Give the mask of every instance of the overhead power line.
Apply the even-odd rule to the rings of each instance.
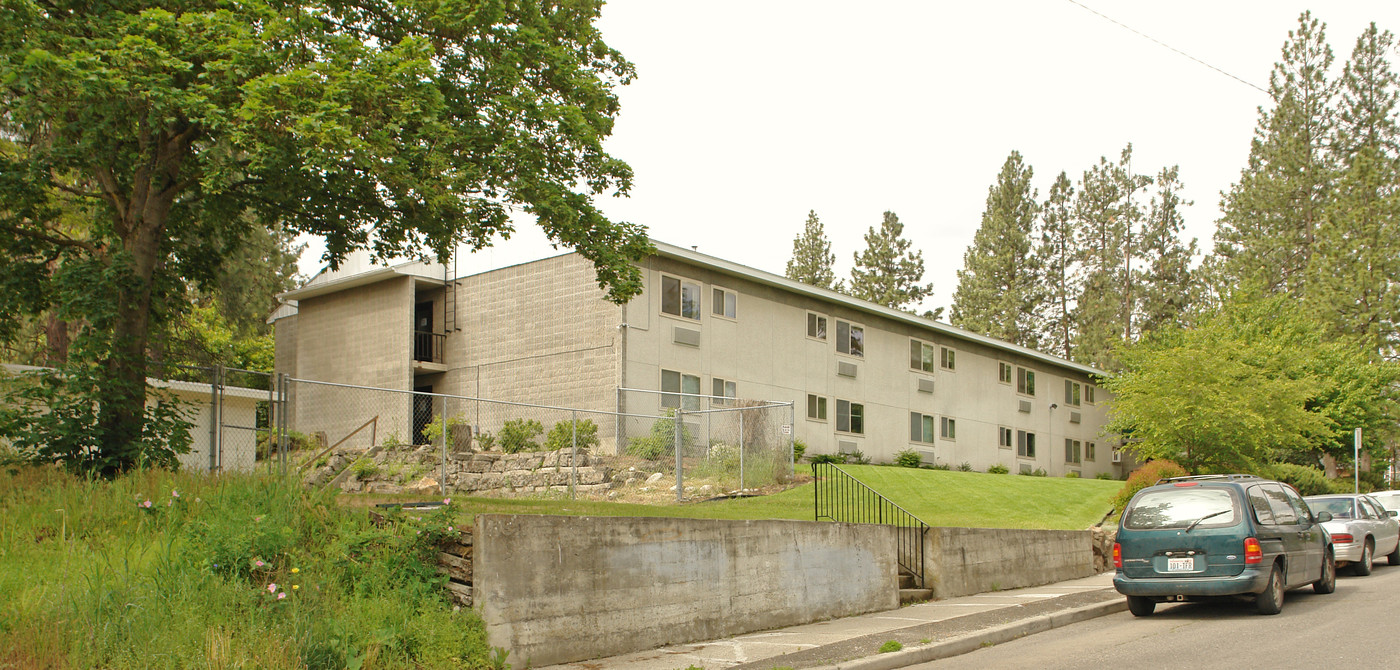
[[[1136,29],[1075,0],[1065,0],[1104,19],[1176,53],[1241,83],[1268,95],[1268,91],[1253,83],[1239,77],[1194,56],[1161,41]]]

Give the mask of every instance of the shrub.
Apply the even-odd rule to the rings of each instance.
[[[379,465],[371,458],[367,456],[361,456],[354,461],[350,466],[351,471],[357,479],[362,481],[370,478],[379,472]]]
[[[668,409],[665,416],[657,419],[652,425],[650,435],[630,439],[626,451],[630,455],[649,460],[658,460],[667,454],[674,454],[675,432],[676,428],[674,409]],[[681,430],[681,438],[683,443],[688,443],[693,439],[688,427],[683,424]]]
[[[958,471],[963,472],[973,472],[974,470],[970,462],[964,462],[958,464]]]
[[[541,446],[533,440],[544,432],[543,426],[538,420],[530,419],[516,419],[506,421],[499,432],[498,436],[503,451],[507,453],[517,453],[525,451],[539,451]]]
[[[1005,466],[1001,464],[996,464],[989,467],[986,471],[989,474],[1009,474],[1009,469]]]
[[[845,456],[846,462],[852,464],[868,464],[872,461],[862,453],[859,449],[846,453]]]
[[[1305,496],[1334,493],[1333,481],[1327,479],[1324,473],[1316,468],[1288,463],[1278,463],[1263,468],[1261,474],[1266,477],[1290,484],[1301,494]],[[1351,493],[1353,482],[1347,481],[1345,491]]]
[[[276,428],[259,434],[256,444],[256,460],[263,460],[269,457],[275,450],[278,434]],[[317,446],[308,435],[295,431],[288,431],[288,452],[295,452]]]
[[[571,449],[575,443],[574,439],[576,432],[577,446],[580,450],[599,447],[600,442],[598,436],[598,427],[591,419],[584,419],[575,423],[569,420],[557,422],[550,431],[545,440],[545,450],[554,451],[565,449]]]
[[[846,458],[845,454],[816,454],[810,458],[810,462],[814,464],[828,463],[837,464],[846,464]]]
[[[1036,468],[1036,469],[1026,474],[1029,476],[1042,477],[1047,477],[1048,475],[1047,471],[1042,468]]]
[[[804,456],[807,449],[805,442],[799,439],[794,439],[792,445],[793,452],[792,456],[794,464],[800,462]]]
[[[1160,479],[1184,476],[1191,474],[1174,462],[1167,460],[1154,460],[1140,467],[1131,473],[1124,486],[1113,500],[1114,508],[1122,512],[1127,503],[1137,491],[1154,484]]]
[[[922,464],[922,457],[918,452],[911,448],[896,453],[893,464],[900,467],[917,468]]]
[[[1077,471],[1067,471],[1064,477],[1067,478],[1081,478],[1081,473]]]
[[[1113,478],[1111,474],[1106,472],[1101,472],[1095,475],[1095,479],[1102,480],[1112,480]]]
[[[495,437],[492,433],[486,432],[480,432],[474,438],[483,450],[490,450],[494,448],[495,444]]]
[[[951,470],[951,466],[946,463],[936,463],[929,466],[928,467],[933,470],[947,471]]]
[[[428,444],[437,445],[442,438],[445,429],[449,436],[453,435],[453,430],[460,426],[466,425],[466,420],[463,415],[459,414],[448,418],[444,421],[441,415],[434,416],[432,420],[424,426],[423,435]]]
[[[899,651],[903,649],[903,644],[895,640],[888,640],[881,645],[878,650],[879,653],[889,653]]]

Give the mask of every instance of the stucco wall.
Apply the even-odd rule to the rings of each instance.
[[[1094,575],[1094,568],[1091,533],[1087,531],[1061,531],[939,527],[930,529],[926,542],[926,574],[929,578],[927,586],[934,589],[936,598],[945,598],[1006,589],[1033,586]]]
[[[684,519],[479,515],[475,524],[474,593],[487,627],[489,644],[511,650],[511,658],[531,667],[600,657],[897,607],[898,603],[894,530],[886,526],[782,521],[731,521]]]

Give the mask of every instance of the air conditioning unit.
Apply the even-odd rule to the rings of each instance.
[[[1111,462],[1114,463],[1122,463],[1122,456],[1120,451],[1116,449],[1112,451]]]
[[[676,343],[696,347],[700,346],[701,332],[698,330],[676,326],[673,331],[673,341]]]
[[[935,390],[935,382],[931,379],[920,378],[918,381],[918,391],[925,393],[933,393]]]
[[[1081,423],[1081,413],[1077,411],[1071,411],[1070,414],[1070,419],[1069,419],[1071,423]]]
[[[1032,409],[1032,405],[1030,401],[1026,400],[1020,400],[1019,403],[1019,411],[1023,413],[1030,413]]]
[[[842,361],[837,361],[837,374],[841,376],[856,378],[858,369],[856,364]]]

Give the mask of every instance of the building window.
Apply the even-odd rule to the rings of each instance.
[[[915,412],[911,412],[910,417],[910,440],[914,442],[933,443],[935,438],[934,431],[935,422],[934,421],[935,417]]]
[[[1069,380],[1065,380],[1065,405],[1077,407],[1081,405],[1081,384]]]
[[[940,434],[943,439],[954,440],[956,439],[956,428],[955,419],[946,416],[941,418],[941,432]]]
[[[1011,428],[1005,427],[998,427],[998,444],[1000,448],[1006,448],[1008,449],[1013,447],[1013,432]]]
[[[715,315],[730,318],[736,318],[737,306],[737,294],[732,291],[720,288],[713,288],[713,295],[712,310]]]
[[[807,336],[816,339],[824,341],[827,339],[827,317],[825,316],[809,312],[807,315]]]
[[[945,347],[941,347],[941,359],[940,364],[943,369],[951,371],[955,370],[955,350]]]
[[[732,400],[736,397],[736,383],[719,378],[712,378],[712,395],[717,397],[712,399],[712,405],[718,405],[720,406],[732,404]]]
[[[700,320],[700,288],[699,284],[668,276],[662,276],[662,312],[668,314],[696,320]]]
[[[863,358],[864,350],[864,335],[863,326],[849,323],[841,320],[837,320],[837,352]]]
[[[999,362],[999,383],[1009,384],[1012,382],[1013,374],[1012,366],[1010,364],[1003,362]]]
[[[700,389],[700,377],[669,370],[661,370],[662,407],[681,408],[687,411],[695,411],[700,409],[699,397]]]
[[[1086,403],[1091,405],[1095,404],[1095,387],[1087,383],[1084,387],[1084,398]]]
[[[807,399],[807,415],[809,419],[824,421],[827,420],[827,398],[823,396],[808,394]]]
[[[864,434],[864,411],[863,404],[838,399],[836,403],[837,407],[836,430],[842,432]]]
[[[1017,367],[1017,389],[1018,393],[1035,396],[1035,372],[1028,369]]]
[[[1027,458],[1035,458],[1035,434],[1025,431],[1017,431],[1017,456]]]
[[[1096,448],[1094,442],[1088,442],[1085,446],[1084,459],[1091,462],[1095,461],[1095,456]]]
[[[1081,441],[1065,438],[1065,462],[1068,464],[1077,464],[1081,463]]]
[[[934,347],[930,344],[911,339],[910,355],[911,369],[920,370],[927,372],[933,372],[935,368],[934,353]]]

